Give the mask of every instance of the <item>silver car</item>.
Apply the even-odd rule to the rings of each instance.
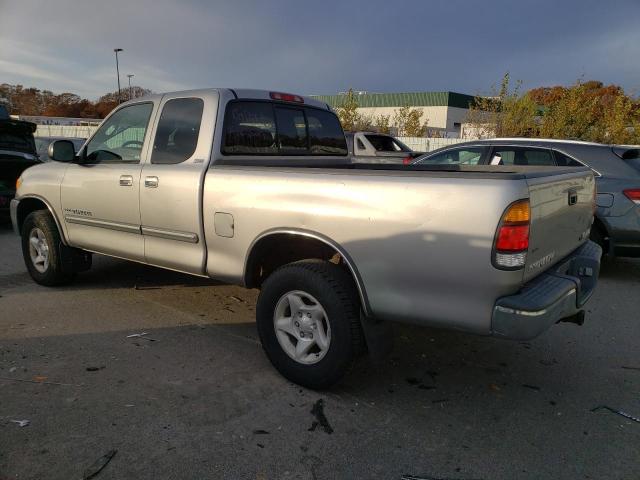
[[[524,165],[541,166],[556,165],[562,167],[590,167],[596,176],[597,193],[597,211],[590,238],[600,245],[605,253],[614,256],[640,257],[640,146],[607,145],[580,141],[518,138],[505,138],[470,141],[439,149],[417,158],[414,164],[421,165],[444,165],[448,164],[473,165],[498,165],[513,166]]]

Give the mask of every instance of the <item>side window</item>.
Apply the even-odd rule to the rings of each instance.
[[[103,123],[87,145],[85,153],[86,163],[90,164],[111,163],[139,163],[142,148],[150,117],[153,107],[153,103],[143,103],[127,106],[117,111]]]
[[[558,151],[554,151],[554,155],[558,166],[575,167],[580,167],[584,166],[584,165],[570,157]]]
[[[365,150],[365,147],[362,141],[358,137],[357,142],[357,146],[359,150]]]
[[[228,154],[251,154],[274,155],[279,152],[275,142],[276,134],[276,126],[272,104],[263,102],[232,102],[227,108],[227,112],[225,116],[225,132],[222,152]]]
[[[327,111],[308,108],[305,109],[307,118],[310,144],[310,154],[315,155],[348,155],[345,137],[340,123],[337,116],[334,113]]]
[[[498,146],[494,148],[492,156],[492,163],[498,161],[496,157],[499,157],[499,163],[494,163],[500,165],[541,166],[556,166],[550,150],[541,148],[519,147],[504,147]]]
[[[198,140],[204,104],[203,100],[198,98],[181,98],[169,100],[164,104],[156,132],[151,159],[152,164],[177,164],[183,162],[191,157],[195,151]]]
[[[305,118],[303,110],[299,109],[283,108],[275,107],[278,141],[278,145],[281,152],[292,153],[297,153],[304,154],[308,148],[308,138]]]
[[[488,149],[488,147],[467,147],[463,148],[460,148],[448,150],[422,159],[416,163],[426,165],[447,164],[478,165]]]

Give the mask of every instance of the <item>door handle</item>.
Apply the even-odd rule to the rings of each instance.
[[[120,186],[132,186],[133,184],[133,177],[130,175],[121,175],[119,181]]]
[[[157,188],[158,186],[159,180],[157,176],[149,176],[145,177],[145,187],[150,188]]]

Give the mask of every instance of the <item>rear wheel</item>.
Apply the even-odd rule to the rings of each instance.
[[[310,260],[292,263],[281,267],[266,279],[259,295],[256,314],[258,331],[264,349],[269,359],[278,371],[288,379],[300,385],[314,389],[327,388],[339,381],[348,370],[362,347],[363,340],[359,318],[359,300],[351,277],[338,266],[327,262]]]
[[[62,246],[59,232],[54,220],[49,212],[45,210],[39,210],[31,213],[27,216],[23,224],[21,233],[23,257],[28,271],[33,280],[41,285],[50,286],[62,285],[69,282],[74,278],[74,274],[63,270],[61,251]]]

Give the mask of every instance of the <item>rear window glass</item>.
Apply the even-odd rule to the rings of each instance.
[[[372,144],[376,151],[385,152],[399,152],[397,151],[407,152],[411,150],[403,144],[395,139],[391,137],[383,135],[365,135],[366,139]]]
[[[279,108],[275,108],[276,118],[278,145],[281,151],[304,154],[308,149],[308,140],[306,124],[304,113],[302,109]]]
[[[31,135],[9,132],[0,132],[0,149],[11,150],[28,153],[35,153],[34,144]]]
[[[347,155],[346,140],[337,116],[331,112],[305,107],[290,107],[270,102],[234,101],[228,105],[225,118],[223,150],[223,154],[275,155]]]
[[[573,167],[580,167],[584,166],[584,165],[570,157],[558,151],[554,151],[554,155],[558,166]]]

